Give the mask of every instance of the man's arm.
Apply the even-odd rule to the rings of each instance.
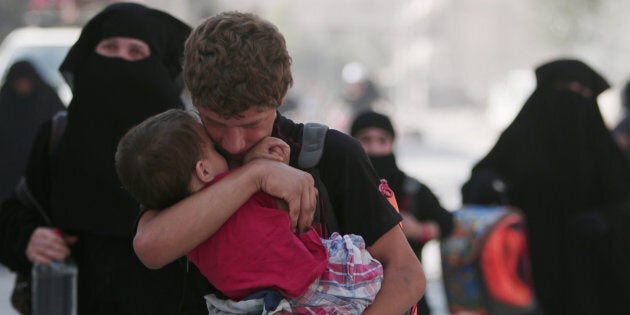
[[[161,211],[149,210],[140,218],[134,242],[134,250],[139,258],[147,267],[157,269],[184,255],[215,233],[228,218],[257,191],[262,190],[287,202],[292,216],[292,227],[310,226],[314,211],[317,193],[311,176],[307,173],[279,162],[259,159],[241,167],[215,184]]]
[[[384,270],[384,276],[381,288],[374,301],[365,311],[364,314],[394,314],[398,315],[402,314],[408,310],[420,300],[424,293],[426,288],[426,279],[420,262],[413,252],[399,226],[395,226],[383,235],[371,246],[367,248],[371,255],[376,259],[382,263]]]

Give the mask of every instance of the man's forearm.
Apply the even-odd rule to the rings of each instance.
[[[374,302],[363,314],[391,314],[400,315],[407,311],[418,302],[424,293],[426,284],[424,278],[424,274],[420,272],[422,275],[422,280],[419,279],[417,268],[408,268],[404,269],[384,269],[384,279],[380,290]]]
[[[367,308],[364,314],[394,314],[398,315],[402,314],[416,304],[423,295],[426,288],[426,280],[420,263],[408,244],[404,235],[397,225],[378,239],[376,243],[368,248],[373,257],[380,261],[383,265],[384,269],[384,278],[380,290],[375,299],[374,303]]]

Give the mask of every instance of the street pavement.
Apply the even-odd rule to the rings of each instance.
[[[10,301],[10,295],[12,291],[15,277],[14,274],[4,267],[0,265],[0,314],[7,315],[19,315],[11,306]]]

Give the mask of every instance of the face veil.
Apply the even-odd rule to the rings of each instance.
[[[181,57],[184,42],[190,30],[188,26],[167,14],[138,4],[120,3],[109,6],[88,22],[76,44],[72,47],[60,68],[73,90],[73,98],[68,108],[68,122],[64,136],[60,143],[52,176],[54,185],[51,194],[53,217],[57,224],[68,229],[80,229],[107,235],[129,236],[138,205],[123,189],[116,175],[114,164],[114,156],[118,140],[129,129],[143,120],[162,111],[183,106],[180,98],[181,86],[177,83],[181,70]],[[94,52],[99,40],[114,36],[135,38],[143,41],[149,45],[152,54],[147,58],[136,61],[104,57]]]

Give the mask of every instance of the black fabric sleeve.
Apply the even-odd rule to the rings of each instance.
[[[401,217],[380,192],[378,188],[380,181],[370,163],[368,158],[360,144],[357,140],[339,131],[332,129],[327,134],[323,155],[319,165],[321,176],[328,190],[338,221],[339,229],[341,234],[356,234],[363,237],[368,247],[384,234],[401,221]]]
[[[416,194],[411,198],[415,198],[415,206],[412,210],[412,213],[416,219],[423,221],[427,220],[434,221],[439,225],[440,229],[441,238],[447,237],[453,231],[453,215],[447,210],[443,208],[438,199],[428,186],[421,184]]]
[[[13,192],[9,198],[3,201],[0,210],[0,262],[15,271],[28,272],[32,265],[26,257],[26,247],[35,228],[45,225],[45,221],[36,209],[22,204]],[[39,130],[32,146],[25,174],[27,183],[35,198],[47,209],[49,204],[50,162],[48,152],[50,137],[51,123],[47,122],[42,125]]]

